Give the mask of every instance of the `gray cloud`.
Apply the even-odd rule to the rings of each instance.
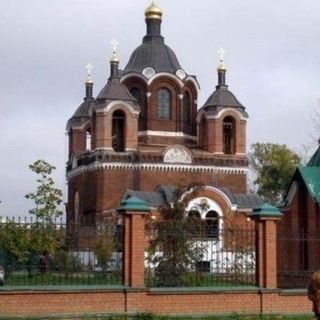
[[[66,158],[64,133],[66,121],[81,102],[84,94],[85,66],[89,60],[94,64],[95,96],[107,80],[109,69],[107,62],[111,54],[109,43],[114,36],[120,41],[119,54],[123,68],[134,48],[140,43],[145,31],[143,12],[148,3],[144,0],[125,0],[117,2],[102,0],[13,0],[7,1],[1,0],[0,25],[1,48],[0,53],[1,76],[0,81],[0,146],[1,150],[0,171],[0,214],[24,215],[33,204],[24,199],[24,194],[34,189],[35,177],[27,169],[28,164],[41,157],[58,167],[55,176],[60,188],[64,189],[64,169]],[[308,140],[308,134],[312,129],[311,115],[317,104],[317,98],[320,94],[320,45],[318,40],[320,27],[320,2],[316,0],[285,0],[279,1],[235,0],[219,1],[215,0],[183,1],[157,0],[164,11],[163,31],[167,44],[174,49],[182,65],[189,73],[196,74],[201,86],[199,101],[200,106],[213,90],[216,83],[217,50],[222,46],[226,49],[227,79],[230,88],[247,108],[250,116],[248,128],[248,143],[259,141],[271,141],[285,143],[297,149]]]

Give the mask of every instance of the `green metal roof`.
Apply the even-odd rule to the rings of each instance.
[[[117,209],[120,210],[128,211],[141,212],[147,212],[150,210],[150,206],[148,206],[146,202],[136,197],[129,197],[129,198],[121,202],[121,206]]]
[[[307,167],[320,167],[320,145],[314,154],[311,158],[308,164],[307,163]]]
[[[269,204],[265,203],[259,208],[255,208],[250,216],[253,217],[280,217],[283,215],[279,210],[278,208]]]
[[[305,167],[299,167],[298,170],[299,171],[304,182],[310,194],[314,199],[315,201],[320,202],[320,167],[312,166],[307,166]]]

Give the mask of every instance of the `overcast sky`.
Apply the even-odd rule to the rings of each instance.
[[[0,0],[0,71],[0,151],[0,215],[25,215],[33,204],[24,198],[25,194],[35,189],[35,175],[29,172],[28,165],[39,158],[44,159],[57,167],[55,178],[59,187],[64,190],[66,153],[65,125],[84,97],[85,66],[89,61],[93,64],[94,92],[96,96],[107,80],[109,71],[108,62],[111,56],[110,41],[115,37],[120,43],[119,49],[120,67],[124,68],[132,51],[139,45],[145,33],[144,10],[148,4],[148,0],[9,0]],[[217,50],[222,47],[226,50],[227,80],[230,89],[246,107],[250,117],[248,124],[248,145],[254,142],[273,142],[284,143],[296,149],[309,142],[313,124],[311,118],[320,94],[320,0],[178,0],[157,0],[164,13],[162,32],[168,45],[175,51],[182,67],[190,74],[195,74],[200,82],[199,107],[203,104],[216,85]]]

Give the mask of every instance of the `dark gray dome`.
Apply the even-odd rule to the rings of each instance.
[[[78,126],[82,124],[88,120],[89,118],[89,108],[93,100],[94,99],[87,100],[86,98],[84,101],[77,109],[70,119],[68,120],[67,125],[67,130],[72,125],[76,125]]]
[[[123,75],[132,72],[137,73],[141,73],[147,67],[152,67],[157,73],[162,72],[166,72],[174,74],[177,70],[182,69],[174,52],[171,48],[166,45],[162,39],[154,39],[151,41],[147,41],[141,44],[132,54],[127,65],[124,70]]]
[[[103,88],[97,97],[94,103],[94,107],[101,107],[101,104],[105,106],[112,102],[117,100],[129,102],[133,108],[137,111],[141,111],[139,106],[135,98],[131,95],[129,91],[120,81],[120,76],[118,66],[120,61],[114,56],[110,61],[110,76],[107,83]]]
[[[136,102],[136,100],[130,93],[126,87],[121,83],[119,78],[111,77],[106,84],[99,94],[96,99],[99,100],[120,100],[127,101]]]
[[[211,106],[217,107],[218,106],[229,107],[244,108],[242,104],[237,99],[234,94],[225,87],[226,88],[217,88],[210,96],[203,107],[204,108]]]
[[[225,108],[232,108],[236,109],[241,112],[244,117],[249,117],[244,107],[235,96],[232,92],[228,90],[228,86],[225,83],[225,70],[218,70],[218,84],[215,91],[210,95],[206,102],[201,108],[200,110],[205,110],[209,114],[215,115]]]

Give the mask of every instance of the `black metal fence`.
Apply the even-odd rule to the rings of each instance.
[[[5,219],[0,220],[0,265],[4,270],[5,274],[4,285],[9,286],[65,285],[116,285],[122,283],[122,240],[123,226],[115,225],[84,226],[77,224],[67,225],[61,221],[45,222],[39,220]]]
[[[320,269],[320,234],[308,233],[279,233],[277,237],[277,248],[278,252],[277,256],[278,274],[277,272],[278,280],[278,286],[281,288],[306,288],[310,279],[312,273]]]
[[[162,224],[158,223],[147,229],[148,245],[146,259],[146,285],[150,287],[218,287],[251,286],[255,285],[256,264],[255,255],[255,229],[224,228],[220,229],[201,222],[193,226],[187,225],[171,225],[166,222]]]

